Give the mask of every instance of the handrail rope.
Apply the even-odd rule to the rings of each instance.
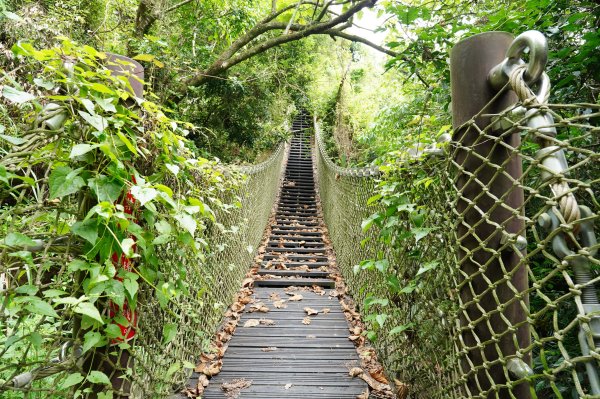
[[[276,149],[272,153],[266,160],[254,165],[245,165],[241,166],[233,165],[228,165],[228,166],[236,169],[242,173],[249,175],[259,173],[263,171],[269,167],[272,163],[276,161],[282,151],[284,151],[288,143],[287,141],[280,141]]]
[[[339,176],[364,177],[369,177],[371,178],[380,176],[381,172],[378,167],[373,166],[369,167],[353,168],[346,168],[335,164],[327,153],[325,145],[323,141],[322,133],[316,117],[313,117],[313,122],[315,133],[315,139],[320,155],[329,169],[333,169]]]

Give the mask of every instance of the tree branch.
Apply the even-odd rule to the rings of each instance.
[[[398,57],[399,55],[397,52],[376,44],[362,37],[344,32],[337,29],[330,29],[321,33],[342,38],[350,41],[364,44],[376,50],[391,56],[394,57]]]
[[[360,0],[343,13],[328,21],[315,23],[307,25],[293,24],[288,28],[294,33],[279,36],[265,40],[241,51],[247,45],[268,31],[286,28],[288,25],[271,21],[286,11],[303,4],[314,4],[314,2],[303,2],[295,3],[269,15],[265,19],[239,38],[226,50],[222,53],[212,65],[200,74],[196,74],[185,81],[181,90],[185,91],[188,86],[197,86],[203,84],[206,79],[206,75],[218,75],[230,68],[256,55],[278,46],[315,34],[322,34],[326,31],[332,30],[339,34],[341,30],[333,28],[340,26],[344,28],[352,24],[342,25],[349,21],[353,15],[365,8],[372,8],[378,0]],[[331,0],[324,6],[326,10],[332,2]]]
[[[362,37],[355,35],[350,34],[336,29],[332,29],[321,33],[326,34],[333,36],[339,37],[350,41],[364,44],[376,50],[386,54],[390,56],[399,58],[406,62],[416,66],[416,63],[404,56],[401,56],[399,53],[376,44]],[[415,68],[415,75],[426,87],[430,87],[430,85]]]
[[[166,14],[175,10],[195,0],[183,0],[183,1],[170,7],[165,10],[164,9],[164,14]]]

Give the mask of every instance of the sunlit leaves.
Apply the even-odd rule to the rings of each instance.
[[[9,86],[4,86],[2,93],[3,97],[13,103],[20,104],[31,101],[31,100],[35,99],[35,96],[27,92],[19,90]]]
[[[83,178],[79,176],[83,169],[73,169],[68,166],[60,166],[55,168],[50,175],[49,180],[50,198],[61,198],[76,192],[85,185]]]

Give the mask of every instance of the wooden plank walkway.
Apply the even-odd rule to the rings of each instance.
[[[253,293],[254,303],[247,304],[226,351],[221,372],[212,378],[202,397],[207,399],[238,398],[309,398],[354,399],[368,388],[362,379],[349,377],[349,369],[361,365],[354,345],[349,339],[349,326],[337,296],[327,295],[335,285],[328,272],[328,249],[318,225],[322,222],[318,214],[309,134],[305,131],[308,126],[307,115],[294,121],[294,132],[274,224],[263,255]],[[224,390],[223,386],[237,381],[245,388],[235,391]],[[269,308],[268,313],[250,312],[258,302]],[[318,315],[307,315],[306,307],[318,311]]]

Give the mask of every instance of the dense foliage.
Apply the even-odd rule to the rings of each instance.
[[[154,252],[157,245],[170,243],[208,256],[212,250],[199,234],[215,219],[213,208],[235,206],[214,201],[213,192],[229,192],[242,178],[219,163],[253,163],[263,160],[288,133],[289,121],[301,107],[309,109],[322,121],[330,151],[342,166],[381,165],[380,193],[368,201],[384,210],[364,221],[364,231],[378,226],[380,242],[415,260],[427,250],[421,245],[434,238],[436,217],[426,205],[427,191],[443,185],[424,165],[404,162],[451,131],[448,51],[460,38],[498,29],[516,34],[537,28],[548,36],[550,48],[548,72],[553,83],[551,103],[599,103],[600,86],[600,5],[591,1],[424,1],[372,0],[333,2],[205,0],[0,0],[0,207],[0,247],[13,264],[28,266],[13,277],[22,284],[3,299],[5,329],[15,337],[0,350],[3,359],[21,360],[30,349],[42,351],[47,337],[66,326],[56,321],[56,308],[73,313],[85,352],[105,345],[120,334],[99,310],[101,301],[134,307],[141,284],[155,288],[161,302],[171,301],[185,290],[185,276],[163,276]],[[413,292],[437,288],[433,282],[438,264],[434,260],[400,273],[383,254],[356,265],[356,273],[381,273],[391,297],[414,300]],[[129,80],[109,74],[107,52],[130,55],[145,67],[145,100],[133,97]],[[49,234],[82,249],[64,265],[62,257],[39,264],[34,250]],[[370,326],[368,337],[375,339],[388,318],[387,299],[369,294],[363,308]],[[380,27],[370,27],[386,34],[385,48],[346,29],[361,24],[360,14],[374,5]],[[45,289],[48,272],[66,267],[64,287],[76,281],[75,290]],[[142,266],[135,273],[121,270],[116,280],[113,256],[140,259]],[[89,383],[106,384],[105,374],[71,376],[61,388],[68,389],[87,379]],[[139,219],[126,211],[122,201],[130,193],[139,203]],[[390,328],[394,335],[410,333],[413,326],[409,320]],[[542,275],[549,266],[541,260],[533,271]],[[408,167],[414,182],[405,186]],[[0,380],[11,377],[0,366]],[[38,275],[26,270],[40,268]]]

